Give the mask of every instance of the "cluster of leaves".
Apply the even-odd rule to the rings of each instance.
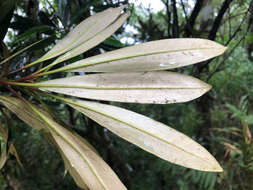
[[[43,101],[43,97],[47,96],[51,101],[62,101],[108,129],[122,138],[163,159],[182,166],[199,170],[220,172],[222,169],[217,162],[205,149],[188,137],[178,131],[137,113],[107,104],[76,99],[71,99],[49,93],[47,91],[84,98],[111,101],[135,103],[142,103],[165,104],[189,101],[199,97],[210,89],[209,85],[195,78],[178,73],[157,71],[176,68],[207,60],[223,53],[226,48],[212,41],[200,39],[172,39],[155,41],[124,48],[84,59],[62,67],[50,70],[54,66],[78,55],[94,47],[106,39],[120,27],[128,17],[128,13],[122,13],[123,7],[111,8],[96,14],[83,21],[61,40],[48,52],[40,58],[15,70],[3,69],[8,67],[8,61],[15,56],[8,57],[1,62],[3,72],[0,80],[0,84],[10,91],[16,97],[6,96],[3,92],[0,97],[0,101],[4,106],[2,114],[10,110],[22,120],[32,127],[43,132],[49,141],[56,145],[64,161],[65,166],[74,179],[78,186],[84,189],[126,189],[112,170],[103,160],[88,142],[68,127],[64,122],[58,121],[56,116]],[[70,73],[68,77],[59,79],[49,80],[48,75],[60,72],[73,72],[82,74],[77,77]],[[32,67],[37,70],[24,76],[18,74],[19,71],[27,70]],[[56,58],[52,63],[45,65],[41,63]],[[102,72],[99,74],[85,74],[87,73]],[[13,149],[11,149],[12,154],[17,155]],[[35,67],[40,63],[40,67]],[[6,158],[6,154],[2,157]]]
[[[214,87],[207,95],[195,101],[190,102],[183,105],[177,104],[172,106],[160,107],[156,109],[152,106],[133,106],[135,111],[141,110],[145,113],[163,122],[174,125],[181,131],[187,134],[195,139],[213,153],[220,162],[225,172],[217,175],[215,184],[209,189],[240,189],[252,189],[252,177],[244,169],[244,158],[250,159],[250,154],[245,151],[240,151],[242,156],[231,159],[229,152],[225,157],[227,147],[223,145],[224,141],[236,147],[240,150],[244,142],[243,138],[238,138],[230,133],[220,132],[232,127],[242,135],[242,120],[247,123],[250,131],[252,131],[252,125],[251,121],[252,115],[252,88],[252,62],[247,55],[252,33],[252,9],[253,1],[238,1],[209,1],[206,5],[206,1],[196,1],[194,6],[187,1],[173,1],[177,3],[177,15],[179,31],[179,37],[185,37],[187,36],[208,38],[213,28],[217,27],[216,36],[216,40],[223,44],[229,44],[227,54],[223,57],[194,66],[175,70],[184,73],[198,75],[202,80],[207,81]],[[132,24],[138,31],[134,37],[138,41],[145,41],[173,37],[173,28],[177,27],[174,21],[174,15],[172,1],[163,1],[169,8],[156,13],[147,9],[136,9],[136,17],[132,18]],[[157,180],[157,185],[162,188],[164,187],[162,181],[173,178],[174,184],[169,188],[193,189],[203,189],[203,187],[199,187],[200,181],[195,184],[190,178],[183,180],[185,176],[195,177],[187,170],[184,171],[179,167],[175,169],[173,175],[168,170],[166,165],[162,170],[167,171],[167,175],[158,176],[163,180]],[[186,26],[192,18],[196,19],[190,26]],[[214,23],[219,19],[223,20],[220,26]],[[144,170],[149,171],[151,167],[146,164]],[[227,2],[229,6],[227,10],[223,7]],[[247,147],[252,150],[252,145],[248,144]],[[222,19],[220,12],[225,12]],[[202,17],[207,17],[206,22]],[[189,119],[189,113],[193,115]],[[190,27],[190,31],[185,30]],[[200,9],[200,13],[196,12]],[[189,121],[186,126],[186,121]]]

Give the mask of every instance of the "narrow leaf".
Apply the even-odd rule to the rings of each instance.
[[[23,166],[23,165],[20,159],[16,149],[13,143],[11,143],[9,148],[8,153],[13,154],[11,155],[15,156],[16,159],[18,163],[22,168]]]
[[[31,106],[34,112],[36,112],[39,116],[47,125],[61,153],[64,154],[65,164],[66,161],[70,164],[71,168],[70,173],[75,175],[73,177],[76,181],[78,185],[85,185],[80,188],[87,188],[87,187],[91,190],[96,190],[100,189],[109,190],[125,190],[125,187],[120,181],[116,175],[112,170],[90,147],[92,145],[87,145],[84,140],[80,141],[77,134],[72,133],[49,118],[33,106]]]
[[[3,139],[3,142],[0,142],[1,148],[0,163],[0,170],[2,169],[6,162],[7,158],[7,149],[8,133],[8,129],[2,124],[0,124],[0,132]]]
[[[124,139],[159,157],[170,162],[186,167],[204,171],[209,171],[220,172],[223,170],[213,156],[209,153],[200,145],[188,137],[172,128],[139,114],[120,108],[113,106],[92,102],[77,100],[78,101],[65,100],[68,104],[81,112],[98,123]]]
[[[94,47],[102,42],[113,34],[125,21],[128,17],[129,15],[130,14],[126,13],[119,18],[119,19],[102,31],[93,37],[89,39],[79,46],[73,49],[61,56],[52,63],[54,64],[50,64],[50,68],[58,63],[62,62],[78,55]]]
[[[36,42],[35,42],[28,46],[20,50],[8,57],[2,61],[1,60],[0,65],[3,64],[17,56],[25,51],[41,42],[47,39],[48,38],[45,38],[40,40]]]
[[[88,72],[128,72],[133,71],[135,72],[144,71],[163,70],[176,68],[192,64],[210,59],[221,54],[225,51],[225,47],[215,42],[209,40],[201,39],[194,39],[182,38],[180,39],[170,39],[154,41],[136,45],[109,52],[78,61],[74,63],[59,69],[59,71]]]
[[[1,103],[15,114],[22,120],[32,127],[38,130],[40,130],[44,128],[45,126],[45,122],[39,118],[34,114],[32,109],[25,103],[21,100],[16,98],[5,96],[0,96],[0,103]]]
[[[45,130],[50,132],[62,155],[68,170],[76,182],[81,188],[85,189],[89,188],[91,190],[125,190],[125,187],[120,181],[116,175],[112,170],[93,149],[94,149],[89,143],[76,134],[69,131],[52,120],[53,119],[43,111],[39,109],[35,106],[21,100],[14,98],[10,97],[0,96],[0,102],[4,104],[8,108],[12,111],[22,120],[33,127],[36,126],[43,127]],[[20,111],[21,106],[23,108],[23,112],[21,115]]]
[[[117,8],[110,8],[102,12],[93,15],[88,18],[79,24],[61,40],[46,54],[43,57],[36,61],[36,63],[39,62],[47,60],[62,54],[78,46],[87,40],[88,40],[103,30],[113,22],[121,13],[121,12],[124,8],[124,6]]]
[[[145,103],[153,103],[162,104],[182,102],[186,102],[199,97],[211,88],[209,85],[195,78],[185,75],[169,72],[141,72],[139,73],[117,73],[95,74],[80,76],[51,80],[45,82],[34,84],[42,89],[59,93],[85,98],[112,101],[126,102]]]

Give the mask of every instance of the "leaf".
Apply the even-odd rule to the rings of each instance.
[[[195,78],[185,75],[169,72],[141,72],[139,73],[115,73],[95,74],[80,76],[51,80],[35,84],[35,86],[39,86],[42,89],[59,93],[85,98],[112,101],[126,102],[145,103],[153,103],[162,104],[184,102],[197,98],[209,90],[211,86]]]
[[[38,60],[37,59],[36,63],[47,60],[62,54],[80,45],[86,41],[90,39],[103,30],[113,22],[121,13],[121,12],[124,8],[124,6],[117,8],[110,8],[102,12],[96,14],[88,18],[79,24],[61,40],[47,53],[42,57]]]
[[[67,163],[68,168],[73,177],[78,185],[82,188],[86,189],[87,187],[91,190],[96,190],[100,189],[109,190],[122,190],[127,188],[123,185],[120,181],[116,175],[112,170],[90,147],[92,145],[87,145],[84,140],[80,140],[77,134],[72,133],[49,118],[33,106],[31,106],[34,112],[36,112],[39,116],[47,125],[60,151],[64,156],[65,163]]]
[[[213,156],[197,143],[188,137],[172,128],[169,127],[161,123],[139,114],[120,108],[114,106],[79,100],[73,101],[64,98],[64,101],[77,110],[81,112],[98,123],[119,136],[124,139],[157,156],[168,161],[182,166],[199,170],[206,171],[220,172],[223,170]]]
[[[0,103],[1,103],[10,110],[14,113],[22,120],[26,122],[27,124],[36,129],[39,130],[43,129],[45,125],[45,122],[37,117],[33,112],[33,110],[26,104],[21,100],[16,98],[5,96],[0,96]]]
[[[38,25],[40,26],[36,26],[28,30],[21,34],[14,38],[16,39],[11,42],[11,46],[12,46],[17,43],[20,42],[22,42],[23,40],[23,42],[28,39],[32,37],[31,36],[38,33],[43,33],[51,30],[53,29],[49,26],[45,25]]]
[[[76,56],[94,47],[109,37],[123,24],[128,17],[129,15],[128,13],[124,13],[119,19],[102,31],[98,33],[92,38],[89,39],[79,46],[73,49],[61,56],[51,64],[50,65],[51,68],[52,66]]]
[[[7,149],[8,135],[8,131],[7,127],[6,129],[4,125],[0,124],[0,132],[3,139],[3,142],[0,142],[1,148],[0,163],[0,170],[1,170],[6,162],[7,158]]]
[[[23,165],[19,157],[15,147],[13,143],[11,143],[9,148],[8,153],[13,154],[11,155],[15,156],[16,159],[18,163],[22,168],[23,166]]]
[[[0,1],[0,8],[1,12],[0,17],[0,41],[3,41],[6,34],[8,30],[10,23],[11,20],[13,15],[16,2],[15,0],[10,0],[6,1]]]
[[[86,141],[76,134],[69,131],[52,120],[50,116],[47,116],[47,114],[35,106],[18,99],[4,96],[0,96],[0,102],[4,104],[8,108],[12,111],[21,119],[32,127],[37,126],[41,126],[43,122],[43,128],[50,132],[62,155],[66,165],[72,176],[78,185],[82,188],[87,189],[87,187],[91,190],[96,190],[100,189],[109,190],[119,190],[126,189],[112,170],[102,159],[97,153],[93,151],[93,147]],[[23,110],[20,109],[22,106]]]
[[[172,69],[192,64],[210,59],[221,54],[225,51],[226,47],[212,41],[203,39],[196,39],[183,38],[179,39],[170,39],[154,41],[123,48],[117,50],[102,54],[78,61],[72,64],[66,66],[57,70],[61,71],[84,72],[132,72],[160,70]]]
[[[45,38],[43,39],[42,39],[29,45],[13,54],[2,61],[1,60],[0,65],[3,64],[17,56],[30,48],[38,44],[47,39],[49,38]]]

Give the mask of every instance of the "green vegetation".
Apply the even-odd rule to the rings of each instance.
[[[77,144],[81,143],[79,135],[87,140],[118,176],[127,189],[133,190],[174,189],[184,190],[193,189],[199,190],[236,189],[253,190],[253,144],[251,134],[253,121],[252,110],[252,92],[253,70],[252,63],[253,43],[252,39],[253,31],[253,1],[248,0],[244,1],[238,0],[210,1],[198,0],[193,3],[183,0],[161,0],[164,4],[164,10],[157,12],[151,9],[129,5],[127,9],[131,14],[126,23],[135,28],[136,32],[125,30],[126,24],[117,30],[115,34],[103,41],[92,42],[89,50],[84,52],[87,45],[72,52],[73,57],[69,59],[49,59],[57,51],[51,50],[55,44],[74,28],[78,24],[91,15],[113,7],[119,7],[129,2],[106,1],[100,0],[93,1],[81,0],[74,1],[55,0],[0,1],[0,33],[1,47],[0,51],[1,73],[1,81],[10,82],[0,84],[0,126],[1,132],[0,189],[43,189],[77,189],[86,186],[76,177],[72,178],[74,171],[71,167],[71,160],[67,161],[66,145],[63,145],[55,133],[50,131],[52,127],[61,132],[70,146],[76,147],[71,138],[77,138]],[[157,40],[175,38],[202,38],[211,40],[228,47],[224,55],[210,60],[202,59],[200,64],[177,68],[164,68],[182,75],[173,79],[177,81],[185,75],[191,75],[211,85],[212,89],[201,97],[186,103],[168,104],[137,104],[130,100],[126,100],[133,103],[103,102],[115,98],[105,94],[99,98],[99,103],[122,107],[144,115],[172,127],[186,135],[207,149],[216,159],[223,168],[223,172],[217,173],[195,170],[176,165],[149,153],[115,135],[115,133],[126,139],[132,139],[120,131],[111,133],[105,121],[119,125],[115,120],[105,120],[99,121],[100,116],[89,115],[86,109],[80,108],[81,104],[87,108],[99,110],[98,104],[90,104],[86,102],[70,102],[68,95],[52,97],[30,90],[39,86],[42,91],[48,90],[65,94],[80,96],[81,93],[59,88],[55,90],[50,89],[48,85],[58,84],[56,78],[71,78],[75,74],[68,72],[51,72],[63,69],[74,70],[67,66],[84,59],[84,63],[98,64],[100,59],[116,59],[115,56],[119,56],[113,67],[105,68],[110,71],[116,68],[115,73],[122,70],[130,72],[142,71],[129,55],[140,52],[142,48],[134,51],[130,50],[125,62],[121,60],[124,50],[105,58],[99,54],[130,46],[119,40],[123,38],[128,38],[135,43],[142,43]],[[123,74],[116,75],[110,74],[95,75],[107,80],[126,81]],[[88,81],[87,73],[99,72],[99,66],[76,69]],[[161,77],[155,71],[151,71],[153,81]],[[77,85],[77,83],[66,79],[63,84]],[[116,114],[122,122],[130,122],[128,117],[124,118]],[[88,96],[86,90],[81,97],[93,99],[92,95]],[[76,35],[72,39],[72,45],[77,47],[81,41],[73,42]],[[21,82],[34,87],[26,88],[16,82]],[[123,22],[125,18],[120,17],[122,21],[116,20],[111,26]],[[37,78],[29,74],[41,70]],[[179,41],[174,41],[173,46],[180,49]],[[35,107],[23,102],[23,97]],[[143,122],[147,127],[149,122],[143,118]],[[124,67],[123,63],[132,63],[132,65]],[[90,119],[76,110],[86,113]],[[134,78],[144,80],[137,74]],[[91,119],[95,120],[107,129],[102,127]],[[82,141],[86,146],[91,147],[87,142]],[[114,115],[112,110],[106,114]],[[216,52],[211,58],[221,53]],[[24,121],[33,126],[30,128]],[[137,88],[135,83],[131,88]],[[24,66],[32,63],[31,67]],[[27,117],[26,112],[32,113]],[[72,48],[68,44],[65,48]],[[152,59],[145,59],[146,63]],[[25,47],[30,47],[21,52]],[[121,65],[117,66],[117,60]],[[51,83],[45,82],[51,79]],[[186,47],[184,43],[181,48]]]

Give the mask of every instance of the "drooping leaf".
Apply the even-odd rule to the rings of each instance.
[[[2,134],[0,134],[3,140],[3,142],[0,142],[1,148],[0,163],[0,171],[6,162],[7,158],[7,149],[8,133],[8,129],[2,124],[0,124],[0,133]]]
[[[110,8],[102,12],[100,12],[88,18],[79,24],[61,40],[46,54],[38,60],[35,62],[39,62],[47,60],[62,54],[78,46],[93,37],[97,34],[103,30],[113,22],[121,13],[121,12],[124,8],[124,6],[117,8]]]
[[[98,123],[124,139],[159,157],[173,163],[186,167],[204,171],[209,171],[220,172],[223,170],[213,156],[197,143],[188,137],[172,128],[169,127],[161,123],[139,114],[118,107],[92,102],[77,100],[78,101],[65,100],[68,104],[81,112]]]
[[[170,39],[154,41],[136,45],[109,52],[88,58],[81,60],[69,65],[59,69],[59,71],[67,71],[65,70],[76,72],[135,72],[144,71],[163,70],[176,68],[192,64],[210,59],[221,54],[225,51],[225,47],[215,42],[209,40],[201,39],[194,39],[183,38],[179,39]]]
[[[23,165],[20,159],[16,149],[13,143],[11,143],[9,148],[8,153],[13,155],[14,157],[15,155],[16,161],[17,161],[19,165],[23,167]]]
[[[162,104],[184,102],[197,98],[209,90],[211,86],[195,78],[186,75],[169,72],[139,72],[135,73],[114,73],[96,74],[80,76],[51,80],[37,84],[40,88],[46,90],[78,97],[110,101],[145,103],[153,103]]]
[[[16,98],[8,97],[4,96],[0,96],[0,102],[4,104],[7,108],[14,112],[19,118],[28,124],[32,127],[37,126],[36,128],[42,127],[46,130],[50,132],[62,155],[68,170],[78,185],[82,188],[87,189],[87,187],[91,190],[103,189],[106,190],[117,190],[126,189],[112,170],[93,149],[91,145],[79,136],[76,134],[69,131],[52,120],[52,118],[43,111],[35,106],[23,101]]]
[[[5,96],[0,96],[0,103],[1,103],[10,110],[14,113],[22,120],[28,124],[30,126],[38,130],[40,130],[44,128],[45,126],[45,122],[39,118],[34,114],[32,109],[26,104],[21,100],[16,98]]]
[[[73,49],[61,56],[51,64],[50,65],[51,68],[52,66],[76,56],[94,47],[109,37],[123,24],[128,17],[129,15],[128,13],[124,13],[119,19],[102,31],[98,33],[92,38],[89,39],[79,46]]]
[[[31,106],[33,110],[47,125],[47,127],[51,133],[61,153],[64,154],[64,159],[67,164],[69,170],[78,185],[82,188],[87,188],[87,187],[91,190],[96,190],[100,189],[109,190],[124,190],[126,189],[119,179],[110,167],[104,162],[102,158],[97,155],[97,153],[92,150],[88,144],[80,140],[77,134],[72,133],[49,118],[33,106]]]

